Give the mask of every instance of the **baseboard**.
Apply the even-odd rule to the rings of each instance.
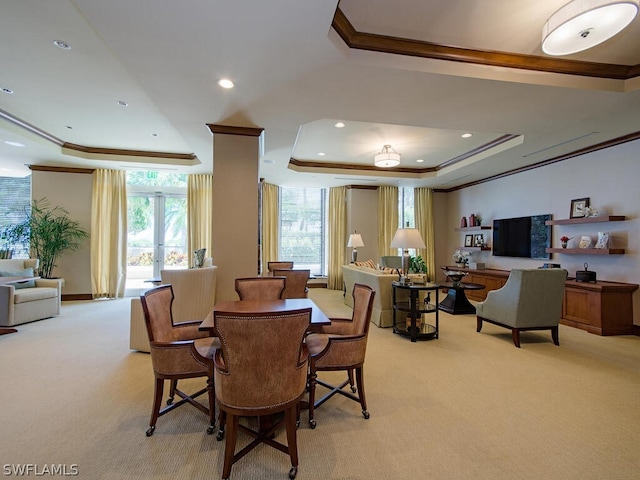
[[[61,296],[61,300],[64,301],[75,301],[88,300],[92,300],[93,298],[92,294],[62,294]]]
[[[640,325],[635,325],[634,323],[633,328],[633,335],[638,336],[640,336]]]

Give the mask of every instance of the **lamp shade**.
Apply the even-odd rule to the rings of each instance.
[[[360,234],[355,233],[350,235],[348,242],[347,247],[363,247],[364,245],[362,238]]]
[[[413,248],[417,249],[420,248],[424,249],[426,246],[418,230],[414,228],[402,228],[397,230],[392,241],[390,246],[393,248],[400,248],[404,249]]]
[[[384,145],[380,153],[376,154],[374,158],[374,162],[377,167],[387,168],[396,166],[400,164],[400,155],[389,145]]]
[[[595,46],[613,37],[627,26],[637,15],[639,7],[639,0],[573,0],[558,10],[548,19],[543,28],[542,35],[542,49],[546,54],[556,56],[567,55],[585,50]]]

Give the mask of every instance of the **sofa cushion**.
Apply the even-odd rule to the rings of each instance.
[[[370,268],[376,270],[377,268],[376,264],[371,259],[364,262],[355,262],[355,266]]]
[[[20,270],[0,270],[0,276],[5,277],[34,277],[33,267]],[[35,280],[30,280],[25,282],[15,283],[13,284],[15,289],[34,288],[35,286]]]
[[[32,288],[23,289],[19,291],[15,291],[14,298],[14,304],[26,303],[27,302],[51,298],[56,298],[58,295],[58,291],[56,288],[42,287],[36,287]]]

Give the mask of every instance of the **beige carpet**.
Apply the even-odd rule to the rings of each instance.
[[[317,429],[308,429],[305,416],[298,432],[300,460],[299,479],[448,479],[498,480],[502,479],[593,480],[639,479],[640,409],[640,337],[600,337],[569,327],[560,326],[560,348],[553,345],[548,332],[522,333],[522,349],[514,348],[509,331],[485,324],[482,333],[475,333],[475,317],[440,314],[441,338],[413,344],[389,330],[372,327],[364,372],[371,419],[364,420],[356,403],[339,396],[316,411]],[[207,417],[188,405],[159,419],[156,432],[150,439],[145,436],[154,389],[149,355],[128,350],[129,299],[88,302],[64,302],[61,316],[19,327],[19,333],[0,337],[1,384],[0,399],[0,457],[4,475],[17,464],[35,464],[40,469],[53,465],[77,466],[80,479],[220,479],[224,445],[205,433]],[[263,445],[233,466],[232,479],[287,479],[288,457]],[[312,289],[310,294],[329,315],[350,314],[342,302],[342,292]]]

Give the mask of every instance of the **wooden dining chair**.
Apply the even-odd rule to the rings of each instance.
[[[245,277],[245,278],[235,278],[235,288],[240,300],[279,300],[285,287],[285,277]]]
[[[294,268],[294,262],[292,261],[269,261],[268,263],[267,261],[267,266],[268,274],[272,276],[274,275],[274,270],[279,269],[289,269],[289,270]]]
[[[157,418],[186,403],[191,404],[209,416],[208,433],[213,433],[215,426],[215,390],[213,382],[213,354],[220,346],[218,338],[195,338],[204,335],[198,330],[201,320],[174,324],[172,316],[173,290],[171,285],[163,285],[147,291],[140,296],[150,344],[150,351],[155,380],[155,390],[150,423],[145,435],[150,436],[155,432]],[[178,388],[178,380],[198,377],[207,377],[207,383],[205,387],[193,394],[189,395]],[[165,380],[170,380],[170,390],[166,408],[161,408]],[[206,407],[194,399],[204,393],[208,392],[209,401]],[[178,403],[173,403],[176,395],[182,399]]]
[[[298,298],[308,298],[308,289],[307,284],[310,277],[310,270],[298,270],[274,269],[274,277],[285,277],[285,288],[281,295],[281,299]]]
[[[282,312],[248,313],[214,311],[215,330],[221,342],[221,349],[216,351],[214,358],[214,378],[216,397],[221,413],[220,426],[226,439],[222,479],[228,479],[233,464],[261,443],[265,443],[289,455],[291,463],[289,478],[295,478],[299,463],[298,458],[296,429],[298,404],[305,393],[307,380],[308,354],[304,341],[311,319],[311,308]],[[284,419],[276,422],[269,429],[256,431],[238,423],[240,417],[272,415],[284,411]],[[248,433],[254,440],[235,454],[235,448],[238,431]],[[284,422],[286,426],[287,446],[274,440],[273,432]]]
[[[315,428],[314,410],[338,393],[360,403],[363,416],[367,420],[370,415],[367,408],[364,386],[363,366],[365,359],[366,348],[375,292],[372,288],[366,285],[355,283],[353,289],[353,313],[351,319],[331,318],[331,325],[320,327],[320,332],[309,334],[306,339],[310,357],[309,382],[309,424],[311,428]],[[347,379],[339,385],[335,386],[317,378],[318,371],[347,371]],[[330,390],[326,395],[319,400],[315,401],[316,385],[320,385]],[[344,391],[343,387],[350,385],[351,392]],[[354,370],[357,387],[354,384]]]

